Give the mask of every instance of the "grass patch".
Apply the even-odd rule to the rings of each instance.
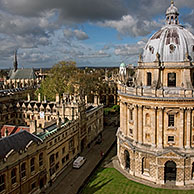
[[[128,179],[114,168],[99,168],[91,179],[89,183],[84,189],[82,193],[83,194],[134,194],[194,194],[194,190],[186,191],[188,190],[170,190],[164,189],[152,188],[148,186],[143,185],[139,183],[134,182]]]

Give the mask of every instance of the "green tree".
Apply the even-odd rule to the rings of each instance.
[[[42,96],[46,96],[49,101],[54,100],[55,100],[56,94],[59,94],[60,96],[64,93],[68,94],[72,94],[75,93],[80,94],[80,92],[84,93],[86,95],[90,94],[92,92],[97,92],[99,89],[101,84],[100,81],[99,76],[100,78],[100,73],[96,71],[86,71],[79,69],[76,67],[76,63],[71,61],[69,62],[62,61],[55,65],[53,67],[49,72],[48,75],[45,80],[42,81],[41,86],[36,92],[36,96],[40,92]]]

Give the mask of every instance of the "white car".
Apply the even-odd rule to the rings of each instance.
[[[86,162],[86,158],[85,158],[81,156],[79,156],[73,163],[73,168],[79,168]]]

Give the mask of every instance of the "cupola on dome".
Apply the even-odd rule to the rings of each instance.
[[[144,49],[143,58],[143,62],[154,62],[157,58],[157,53],[158,53],[162,62],[181,62],[185,60],[186,56],[188,56],[191,61],[194,61],[194,35],[186,29],[183,26],[179,25],[179,20],[178,15],[179,17],[178,9],[174,6],[174,2],[172,0],[171,5],[167,10],[166,13],[166,25],[152,36],[148,41]]]

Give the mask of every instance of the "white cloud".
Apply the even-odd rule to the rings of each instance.
[[[81,30],[75,29],[76,30],[69,29],[65,29],[64,31],[64,35],[67,39],[71,39],[76,38],[78,40],[85,40],[89,38],[87,34]]]
[[[98,25],[105,27],[109,27],[114,28],[118,31],[120,35],[129,36],[144,36],[152,32],[152,30],[157,29],[162,26],[162,24],[155,21],[141,20],[138,19],[133,17],[130,15],[125,15],[119,20],[108,20],[103,22],[99,22]]]

